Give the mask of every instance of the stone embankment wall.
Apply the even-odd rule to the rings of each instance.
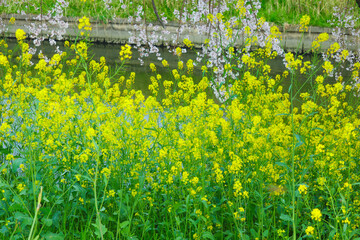
[[[282,26],[278,26],[282,34],[281,44],[286,51],[293,51],[297,50],[304,53],[310,49],[312,43],[320,33],[327,32],[330,36],[330,40],[326,42],[322,43],[322,49],[327,49],[331,44],[335,42],[334,38],[331,34],[332,30],[331,28],[316,27],[310,26],[308,30],[304,35],[299,32],[299,25],[294,25],[285,24]],[[92,30],[90,34],[90,40],[95,42],[114,43],[127,43],[130,36],[130,32],[136,34],[136,30],[133,25],[128,23],[126,19],[116,19],[106,23],[99,21],[91,21]],[[15,37],[15,31],[19,28],[23,28],[31,23],[39,24],[42,22],[38,20],[33,20],[34,16],[26,16],[14,14],[9,15],[0,15],[0,19],[6,24],[7,32],[0,34],[6,37]],[[207,37],[206,35],[199,35],[195,29],[187,29],[179,37],[179,42],[181,42],[187,35],[196,47],[200,47],[204,42]],[[79,35],[79,31],[77,27],[78,23],[78,18],[63,18],[63,20],[69,24],[63,37],[66,39],[74,39]],[[166,25],[166,30],[170,32],[169,37],[165,36],[163,41],[158,43],[160,45],[168,44],[166,45],[171,45],[171,40],[170,36],[178,33],[179,25],[176,23],[170,23]],[[360,39],[356,37],[351,36],[348,31],[345,44],[348,50],[358,51],[360,45]],[[162,34],[161,29],[155,30],[155,26],[146,28],[148,33],[155,31],[155,34]],[[12,16],[16,19],[15,24],[10,24],[9,21]],[[51,32],[51,27],[47,30]],[[240,40],[237,44],[241,44]]]

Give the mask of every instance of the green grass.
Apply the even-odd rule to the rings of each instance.
[[[297,25],[302,15],[306,14],[312,17],[309,25],[327,27],[331,25],[326,21],[332,19],[333,7],[338,6],[341,12],[349,14],[348,10],[353,7],[354,11],[350,14],[354,14],[355,19],[359,19],[359,9],[354,0],[327,1],[313,0],[262,0],[262,7],[258,17],[265,17],[266,20],[280,25],[286,23]],[[149,21],[153,21],[157,19],[152,7],[151,0],[142,1],[136,0],[132,1],[128,0],[124,0],[122,4],[120,0],[113,0],[108,10],[102,0],[87,0],[84,2],[79,0],[77,1],[69,1],[69,7],[64,10],[64,15],[68,17],[77,17],[86,16],[106,22],[115,18],[126,18],[133,15],[137,10],[137,6],[145,6],[145,13],[146,17]],[[44,15],[55,6],[56,0],[35,0],[33,1],[10,1],[5,5],[0,5],[0,12],[11,14],[23,10],[29,14],[40,14],[41,10],[41,4]],[[179,9],[184,6],[192,10],[194,6],[189,1],[184,2],[177,0],[173,1],[167,0],[155,0],[158,12],[168,18],[168,20],[174,20],[173,9]],[[216,7],[218,3],[213,0],[209,0],[213,7]],[[123,4],[127,6],[126,10],[121,8]],[[355,24],[359,27],[359,21]]]
[[[279,24],[287,23],[294,24],[298,23],[302,15],[306,14],[312,17],[311,18],[310,25],[317,26],[328,27],[332,26],[327,21],[333,19],[333,9],[335,6],[339,7],[341,13],[350,13],[348,9],[353,8],[352,14],[354,14],[354,18],[358,20],[359,16],[360,8],[356,4],[355,0],[345,0],[333,1],[335,0],[328,1],[312,0],[308,1],[304,0],[262,0],[262,7],[259,15],[265,17],[268,21],[273,22]],[[357,26],[359,25],[359,21],[357,21]]]

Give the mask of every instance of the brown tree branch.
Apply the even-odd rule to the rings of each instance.
[[[165,29],[165,26],[161,20],[158,13],[154,0],[152,0],[153,9],[155,14],[156,14],[158,20],[164,29]]]

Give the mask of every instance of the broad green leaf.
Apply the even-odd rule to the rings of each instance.
[[[204,239],[208,239],[215,240],[215,239],[212,233],[207,231],[205,232],[203,232],[202,237]]]
[[[125,221],[120,224],[120,228],[122,229],[128,226],[130,223],[129,221]]]
[[[64,234],[62,233],[57,233],[47,232],[41,237],[44,237],[44,239],[49,240],[64,240],[65,238]]]
[[[53,224],[53,220],[52,219],[42,218],[42,220],[41,220],[44,224],[45,225],[49,227],[50,226]]]
[[[281,214],[280,217],[280,219],[284,220],[282,221],[287,221],[292,222],[292,218],[288,215],[284,214]]]

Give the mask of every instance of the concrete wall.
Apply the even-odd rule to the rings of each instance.
[[[309,30],[306,34],[299,33],[299,26],[286,24],[282,26],[278,26],[282,34],[282,39],[281,44],[286,51],[293,51],[297,50],[301,52],[307,51],[311,48],[311,44],[319,34],[325,32],[329,33],[330,37],[329,41],[322,43],[322,48],[327,49],[331,44],[335,42],[333,37],[331,34],[332,28],[313,27],[309,26]],[[97,42],[116,43],[127,43],[130,36],[130,32],[137,33],[133,25],[128,23],[126,19],[117,19],[106,23],[99,21],[91,22],[92,30],[90,36],[90,40]],[[25,25],[29,25],[31,22],[38,24],[42,22],[36,20],[32,20],[34,16],[26,16],[14,14],[9,15],[0,15],[0,17],[8,29],[8,31],[1,34],[5,37],[15,37],[15,31],[19,28],[24,28]],[[79,35],[79,31],[77,27],[78,23],[78,18],[63,18],[69,25],[64,38],[73,40]],[[179,42],[182,42],[183,36],[188,35],[190,40],[194,43],[195,47],[200,47],[207,37],[204,35],[199,35],[195,29],[188,29],[183,35],[179,37]],[[347,40],[345,44],[348,50],[358,50],[360,46],[360,39],[352,36],[347,33]],[[179,27],[178,23],[171,23],[166,25],[166,30],[170,31],[170,35],[177,34]],[[164,41],[158,43],[161,45],[166,43],[172,46],[170,36],[164,36]],[[157,34],[161,34],[161,29],[155,31],[153,26],[147,29],[149,33],[153,31]],[[16,19],[15,24],[10,24],[9,21],[12,16]]]

